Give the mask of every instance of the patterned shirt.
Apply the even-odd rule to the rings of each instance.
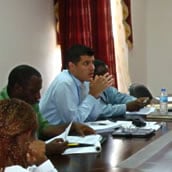
[[[39,106],[37,102],[36,104],[32,105],[33,108],[37,115],[38,123],[39,126],[38,131],[38,137],[40,138],[41,137],[42,129],[48,126],[49,124],[47,120],[45,120],[39,110]],[[0,93],[0,100],[9,99],[8,93],[7,92],[7,88],[6,87],[2,89]]]

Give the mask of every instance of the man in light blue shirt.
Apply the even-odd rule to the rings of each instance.
[[[113,81],[112,76],[107,73],[103,76],[98,77],[98,76],[93,79],[94,73],[94,54],[93,50],[88,47],[81,45],[74,45],[69,49],[66,57],[67,65],[68,70],[63,70],[54,80],[50,85],[47,91],[43,96],[40,101],[40,110],[45,118],[52,124],[60,124],[72,121],[85,122],[85,121],[96,120],[99,116],[101,109],[97,108],[99,103],[97,99],[102,91],[108,87],[111,86]],[[82,89],[84,86],[85,98],[83,98]]]
[[[116,115],[115,113],[116,111],[113,106],[108,105],[100,101],[100,96],[103,91],[107,88],[111,86],[113,82],[112,76],[107,73],[103,75],[97,76],[94,77],[94,52],[88,47],[81,45],[74,45],[69,49],[65,60],[66,60],[67,69],[62,71],[54,80],[50,85],[47,91],[43,96],[40,101],[40,110],[45,118],[52,124],[60,124],[72,121],[80,122],[93,121],[101,117],[105,117],[110,114],[112,115]],[[140,109],[142,102],[137,102]],[[81,90],[84,88],[84,91]]]
[[[126,111],[135,111],[133,110],[129,110],[131,104],[134,104],[136,99],[135,97],[127,95],[127,94],[120,93],[115,87],[108,87],[100,96],[100,100],[99,98],[100,104],[101,106],[102,104],[102,112],[100,116],[104,117],[108,117],[117,116],[125,115]],[[141,108],[136,109],[136,104],[132,106],[135,110],[136,111],[140,109]],[[128,109],[127,107],[128,105]]]
[[[143,102],[145,98],[146,97],[142,98],[137,99],[137,98],[124,93],[119,92],[116,88],[111,86],[112,87],[109,87],[102,92],[99,97],[100,105],[98,105],[102,107],[102,112],[100,115],[100,117],[108,117],[124,115],[126,112],[127,111],[136,111],[140,109],[142,107],[146,105],[147,104],[141,103],[137,103],[139,102]],[[94,76],[98,75],[103,75],[108,72],[108,66],[101,60],[96,59],[94,62],[95,67]]]

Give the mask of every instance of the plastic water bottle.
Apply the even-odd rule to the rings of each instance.
[[[160,100],[160,113],[163,114],[168,114],[168,96],[167,92],[165,88],[163,88],[161,89]]]

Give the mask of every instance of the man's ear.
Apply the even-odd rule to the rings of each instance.
[[[73,67],[76,65],[74,63],[70,62],[69,61],[68,66],[70,70],[74,68]]]
[[[17,83],[14,85],[14,91],[17,93],[21,93],[23,91],[23,87]]]

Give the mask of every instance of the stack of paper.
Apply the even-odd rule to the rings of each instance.
[[[70,136],[68,135],[72,124],[72,121],[63,133],[50,139],[45,142],[47,144],[54,140],[58,138],[62,138],[64,141],[68,141],[69,144],[69,148],[66,149],[63,153],[63,155],[72,154],[90,153],[97,153],[101,152],[101,143],[100,143],[102,139],[103,139],[101,135],[97,134],[88,135],[83,137],[84,136]],[[74,146],[70,147],[72,145]]]
[[[74,136],[68,136],[67,139],[69,143],[78,143],[78,145],[81,144],[91,145],[92,146],[77,147],[69,148],[64,151],[63,155],[71,154],[92,153],[97,153],[101,152],[101,145],[100,141],[102,140],[102,136],[97,134],[93,135],[89,135],[84,137]]]
[[[146,107],[142,108],[138,111],[131,112],[127,111],[126,114],[132,114],[143,115],[147,115],[151,113],[156,111],[155,107]]]
[[[87,125],[92,128],[97,132],[95,133],[99,133],[112,132],[115,130],[113,129],[120,127],[118,126],[120,125],[115,122],[113,122],[109,120],[101,120],[97,121],[84,123]]]
[[[67,139],[70,129],[72,125],[72,122],[71,122],[68,127],[67,127],[63,133],[50,139],[45,142],[46,144],[58,138],[61,138],[65,141],[67,141]]]

